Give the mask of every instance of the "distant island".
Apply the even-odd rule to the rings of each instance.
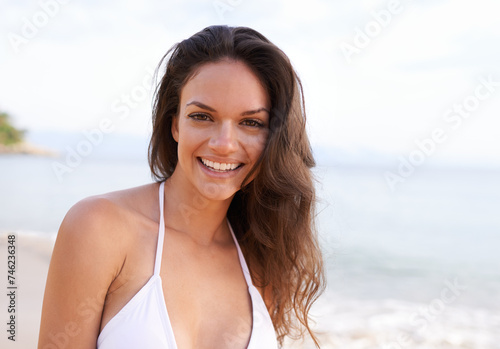
[[[33,145],[25,141],[25,135],[27,131],[18,129],[11,124],[9,115],[4,112],[0,112],[0,155],[5,154],[25,154],[45,156],[56,156],[57,154],[53,151]]]

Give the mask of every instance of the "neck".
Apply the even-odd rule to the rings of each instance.
[[[165,192],[164,209],[165,222],[166,226],[177,231],[188,235],[195,241],[201,245],[210,245],[213,243],[227,242],[231,238],[226,223],[226,216],[232,197],[225,200],[212,200],[204,196],[191,185],[184,183],[185,179],[178,175],[174,172],[170,178],[166,180],[164,188]]]

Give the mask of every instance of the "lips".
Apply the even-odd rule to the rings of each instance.
[[[209,160],[203,158],[199,158],[201,163],[208,168],[213,171],[218,172],[228,172],[233,171],[243,165],[242,163],[227,163],[217,162]]]

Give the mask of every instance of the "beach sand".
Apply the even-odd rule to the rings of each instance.
[[[0,339],[0,347],[7,349],[13,348],[20,349],[32,349],[37,347],[43,296],[51,253],[53,246],[53,241],[47,238],[26,235],[16,234],[15,243],[15,286],[17,285],[15,303],[15,341],[9,340],[8,325],[12,313],[8,313],[8,308],[11,300],[7,295],[9,291],[6,287],[13,286],[8,284],[8,233],[2,232],[0,236],[0,266],[3,290],[0,305],[1,322],[5,324]]]

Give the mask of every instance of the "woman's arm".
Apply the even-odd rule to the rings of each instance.
[[[50,264],[44,297],[39,338],[38,349],[68,348],[75,349],[95,349],[99,332],[102,312],[107,291],[110,284],[118,274],[125,257],[122,249],[119,245],[119,230],[116,223],[118,215],[114,204],[107,199],[92,197],[79,202],[71,208],[65,217],[58,233]]]

